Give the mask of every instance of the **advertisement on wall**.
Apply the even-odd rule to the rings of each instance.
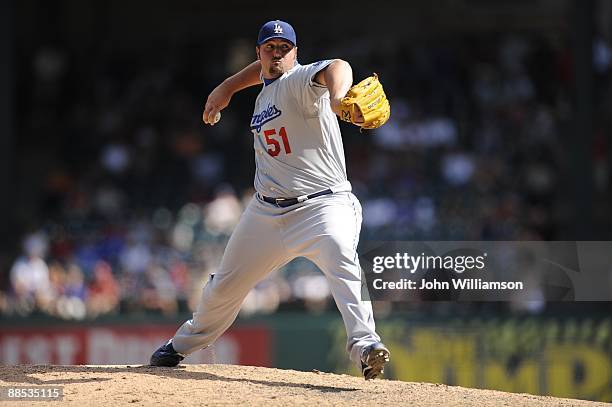
[[[63,365],[86,364],[90,365],[121,364],[145,364],[154,350],[174,335],[175,327],[171,325],[107,325],[105,326],[76,326],[36,328],[32,327],[3,328],[0,332],[0,364],[6,365],[25,364],[58,364]],[[271,335],[266,327],[243,327],[230,330],[218,340],[212,348],[195,353],[186,358],[184,363],[211,363],[236,364],[260,366],[271,366],[270,347]]]

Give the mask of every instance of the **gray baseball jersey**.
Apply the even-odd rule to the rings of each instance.
[[[256,100],[250,127],[253,133],[256,165],[255,188],[260,194],[273,197],[295,197],[309,194],[330,188],[335,192],[352,190],[350,184],[347,180],[344,151],[338,121],[330,106],[329,93],[326,87],[313,81],[315,74],[332,62],[328,60],[306,65],[298,65],[268,85],[264,85]]]

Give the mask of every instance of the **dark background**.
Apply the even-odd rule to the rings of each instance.
[[[218,126],[205,128],[200,118],[207,95],[219,82],[254,59],[254,42],[260,25],[276,17],[291,22],[297,31],[300,62],[309,63],[320,59],[341,58],[351,62],[356,80],[377,71],[393,107],[391,121],[379,130],[360,134],[356,128],[342,124],[349,177],[365,210],[361,240],[610,240],[612,217],[610,194],[610,138],[612,134],[612,6],[607,1],[434,1],[416,4],[401,2],[332,2],[324,6],[191,1],[4,1],[0,2],[0,192],[0,279],[2,312],[7,315],[28,315],[34,312],[62,316],[57,309],[58,298],[75,297],[84,304],[90,317],[99,313],[160,312],[171,315],[190,308],[203,274],[213,271],[245,198],[250,196],[254,170],[249,120],[257,87],[235,95]],[[333,308],[328,294],[324,301],[299,295],[298,275],[313,276],[312,267],[297,261],[274,285],[278,302],[269,307]],[[35,287],[19,294],[11,275],[34,256],[40,258],[50,270],[51,298],[41,298]],[[102,311],[91,311],[95,292],[101,292]]]

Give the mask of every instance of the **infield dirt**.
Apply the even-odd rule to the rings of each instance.
[[[246,366],[216,365],[182,365],[176,368],[154,368],[147,366],[3,366],[0,370],[0,386],[63,386],[64,398],[62,402],[48,402],[0,401],[0,405],[16,405],[55,406],[68,404],[82,406],[148,405],[179,406],[252,405],[256,406],[305,405],[362,406],[388,405],[402,406],[601,406],[609,404],[570,399],[566,399],[465,388],[438,384],[416,383],[387,380],[366,381],[359,377],[319,372],[306,372]]]

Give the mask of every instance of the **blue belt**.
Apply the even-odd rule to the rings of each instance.
[[[310,199],[329,194],[332,194],[333,192],[329,187],[328,189],[311,194],[298,197],[294,198],[273,198],[265,196],[259,194],[260,197],[266,202],[282,208],[288,207],[307,200]]]

